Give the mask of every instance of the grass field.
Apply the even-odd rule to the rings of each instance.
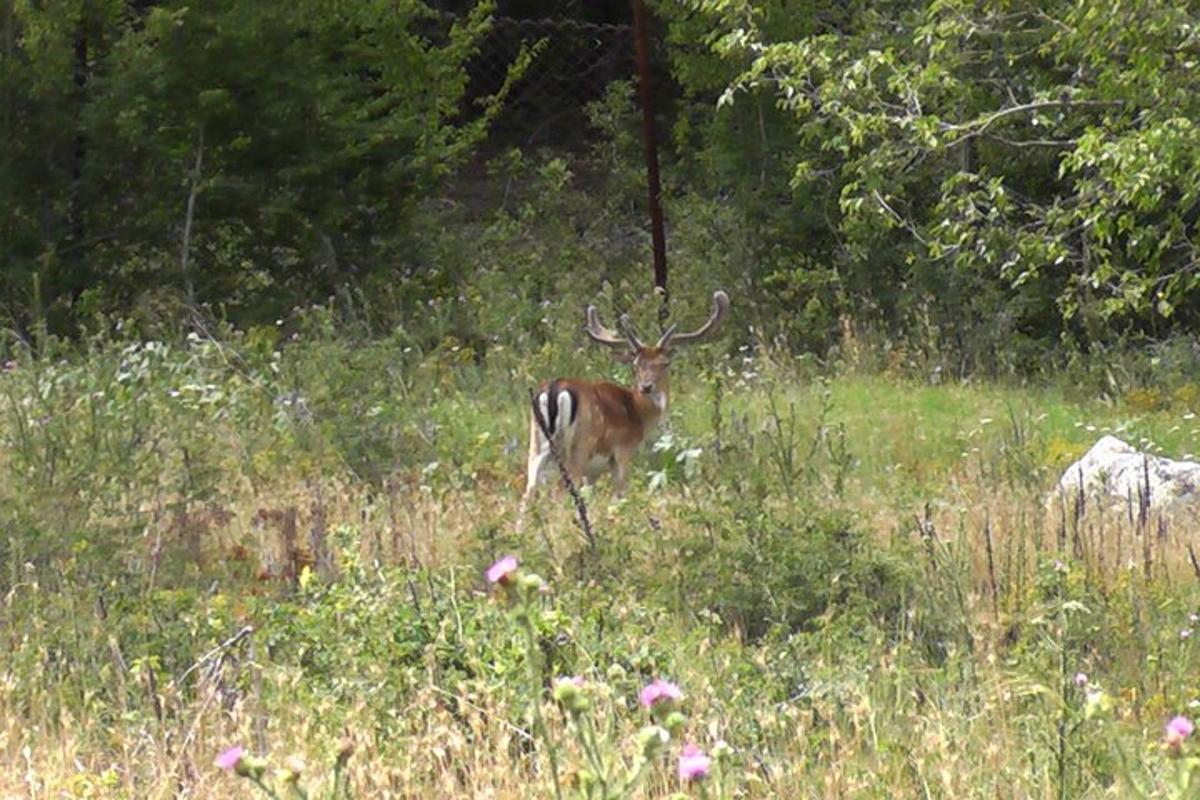
[[[197,339],[181,346],[96,342],[87,355],[23,362],[1,376],[3,451],[0,455],[0,797],[252,797],[254,785],[213,765],[218,753],[237,744],[270,762],[262,778],[283,796],[303,785],[313,797],[344,790],[354,797],[556,797],[668,797],[1191,797],[1191,746],[1163,747],[1163,724],[1200,702],[1199,655],[1191,633],[1200,599],[1187,551],[1195,519],[1137,519],[1050,492],[1062,469],[1106,431],[1175,457],[1196,449],[1200,391],[1144,387],[1102,400],[1078,385],[1027,386],[925,381],[886,373],[828,372],[746,351],[722,359],[709,347],[678,360],[668,430],[638,457],[629,495],[616,500],[605,481],[584,491],[597,540],[586,542],[563,492],[547,492],[524,531],[514,526],[524,467],[527,388],[554,369],[603,373],[609,365],[585,351],[548,348],[530,357],[498,351],[481,367],[454,346],[424,353],[397,339],[359,345],[336,337],[306,336],[286,347],[255,333],[227,344]],[[640,732],[653,721],[637,695],[655,677],[673,680],[683,691],[667,744]],[[545,593],[488,586],[483,570],[509,552],[546,583]],[[707,781],[681,782],[675,764],[685,741],[719,756]],[[560,676],[582,676],[582,698],[553,684]]]

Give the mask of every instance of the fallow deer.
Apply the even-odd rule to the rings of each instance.
[[[611,470],[618,495],[626,488],[629,464],[637,448],[666,414],[669,392],[669,366],[674,348],[703,339],[717,329],[729,311],[729,297],[721,290],[713,294],[714,311],[706,323],[691,333],[677,333],[672,325],[653,346],[640,342],[627,316],[622,316],[618,322],[619,334],[602,326],[595,305],[586,310],[586,332],[592,341],[619,351],[617,359],[633,366],[634,386],[628,389],[609,382],[559,378],[542,384],[534,397],[570,477],[576,481],[595,478],[605,470]],[[521,503],[523,512],[536,490],[551,456],[549,445],[532,411],[526,489]]]

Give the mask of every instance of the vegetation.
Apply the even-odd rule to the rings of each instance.
[[[1195,338],[1195,10],[1182,6],[748,3],[735,0],[652,3],[666,45],[671,140],[666,167],[673,320],[703,317],[714,288],[728,290],[734,309],[719,338],[678,356],[666,429],[638,455],[625,498],[604,482],[583,489],[596,538],[585,538],[566,495],[550,491],[518,527],[530,387],[551,375],[624,376],[626,369],[586,342],[581,323],[588,302],[655,329],[633,86],[619,81],[591,107],[588,152],[495,151],[486,134],[509,89],[540,52],[533,41],[498,95],[477,98],[470,76],[493,6],[454,7],[457,22],[424,3],[0,2],[0,254],[6,315],[0,376],[0,797],[280,797],[1184,797],[1194,793],[1200,591],[1190,537],[1195,515],[1142,514],[1053,490],[1060,472],[1105,432],[1175,457],[1196,454],[1200,407]]]
[[[1148,796],[1168,796],[1178,765],[1155,747],[1163,724],[1196,698],[1192,613],[1198,601],[1182,528],[1043,503],[1054,475],[1105,429],[1178,453],[1196,438],[1196,394],[1187,385],[1149,405],[1142,390],[1102,403],[1059,389],[915,383],[904,376],[850,371],[825,380],[785,356],[704,348],[681,363],[670,431],[643,455],[631,494],[618,501],[602,483],[587,495],[598,538],[593,550],[578,532],[566,497],[549,497],[525,532],[514,530],[525,412],[520,391],[547,367],[502,349],[480,367],[451,351],[419,355],[403,337],[356,343],[312,312],[275,352],[259,332],[169,345],[95,335],[84,353],[20,363],[5,373],[3,708],[7,792],[85,796],[227,795],[239,786],[211,765],[217,754],[236,743],[282,767],[288,755],[304,759],[303,784],[318,791],[341,749],[353,747],[342,775],[357,796],[449,794],[552,795],[546,752],[528,738],[556,743],[563,792],[571,794],[589,767],[571,720],[551,699],[550,678],[579,675],[587,681],[592,723],[613,777],[635,766],[639,730],[652,722],[635,699],[651,678],[668,677],[684,690],[682,727],[641,776],[644,797],[673,792],[679,743],[728,744],[722,782],[742,796],[836,796],[850,793],[1081,796],[1141,787]],[[509,552],[543,576],[548,589],[514,618],[487,590],[484,568]],[[564,314],[544,357],[601,373],[610,368]],[[545,734],[531,724],[532,699],[540,701]]]

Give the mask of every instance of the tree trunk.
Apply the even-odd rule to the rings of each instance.
[[[190,264],[190,242],[203,162],[204,138],[204,130],[201,126],[199,133],[194,164],[189,183],[189,190],[186,206],[185,217],[181,243],[180,266],[181,275],[184,285],[186,302],[189,307],[194,309],[196,304],[195,285]]]

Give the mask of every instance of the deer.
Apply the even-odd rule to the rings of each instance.
[[[627,314],[618,319],[619,334],[602,325],[595,305],[586,307],[585,330],[591,341],[616,351],[616,360],[632,365],[633,385],[628,388],[610,382],[560,378],[541,383],[534,397],[566,470],[573,481],[591,481],[610,470],[618,497],[625,493],[629,468],[635,451],[666,415],[669,395],[669,369],[673,352],[679,346],[697,342],[711,335],[727,317],[730,301],[724,290],[713,294],[713,312],[707,321],[691,333],[678,333],[674,324],[651,346],[640,341]],[[521,517],[534,496],[551,457],[550,444],[531,409],[526,489],[521,503]]]

